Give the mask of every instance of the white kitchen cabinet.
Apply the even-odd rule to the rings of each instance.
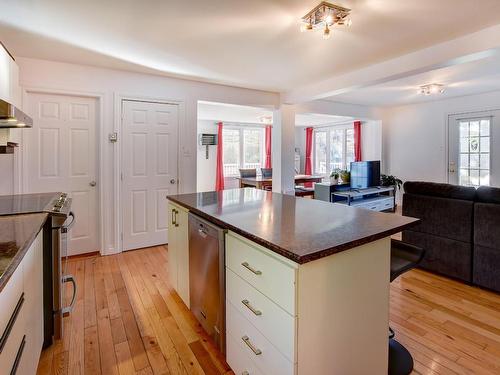
[[[8,53],[3,46],[0,45],[0,99],[4,100],[20,108],[21,106],[21,92],[19,84],[19,70],[17,65],[10,55]]]
[[[188,308],[190,307],[189,296],[189,262],[188,217],[188,210],[173,203],[169,202],[168,207],[169,222],[168,223],[168,257],[170,282]]]
[[[389,237],[303,264],[298,264],[248,239],[230,231],[226,235],[226,311],[227,363],[237,374],[256,373],[281,375],[338,374],[387,374],[387,331],[388,327],[390,242]],[[353,362],[352,358],[363,358]]]
[[[41,233],[35,240],[23,260],[24,290],[26,301],[26,328],[26,334],[25,355],[26,372],[18,371],[20,374],[24,373],[28,374],[36,372],[37,367],[40,356],[43,343],[43,245]]]
[[[4,341],[0,354],[0,368],[8,373],[17,365],[17,374],[35,374],[43,344],[43,271],[42,267],[43,255],[43,239],[41,231],[35,239],[22,260],[0,294],[0,332]]]

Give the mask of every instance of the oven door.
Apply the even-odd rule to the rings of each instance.
[[[74,214],[70,212],[64,222],[58,226],[56,222],[53,229],[53,247],[52,251],[53,267],[53,300],[54,322],[54,339],[61,339],[63,334],[63,325],[62,318],[70,313],[76,300],[76,283],[73,276],[66,274],[67,252],[67,240],[68,232],[74,224],[76,219]],[[71,283],[73,287],[73,295],[69,306],[64,306],[63,296],[65,295],[63,285],[66,283]]]

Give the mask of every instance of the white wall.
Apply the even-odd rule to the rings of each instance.
[[[386,172],[397,176],[404,181],[411,180],[416,180],[438,182],[447,182],[447,119],[449,115],[487,110],[500,109],[500,91],[488,93],[410,105],[382,108],[377,111],[383,123],[383,133],[384,163]]]
[[[39,89],[80,94],[97,94],[103,97],[103,114],[102,112],[104,145],[102,152],[100,165],[104,179],[101,183],[104,189],[103,202],[104,254],[118,251],[118,221],[115,215],[115,187],[118,182],[112,177],[116,175],[114,166],[119,154],[116,146],[106,141],[108,134],[119,129],[115,129],[115,124],[119,124],[118,115],[115,111],[115,99],[121,95],[152,99],[175,100],[184,103],[184,112],[180,118],[181,128],[179,132],[179,175],[181,192],[196,192],[197,166],[197,101],[202,100],[254,106],[269,106],[274,107],[279,104],[279,94],[275,93],[245,89],[166,77],[86,66],[33,59],[17,58],[20,69],[20,82],[23,89]]]
[[[206,191],[212,191],[215,189],[216,173],[216,168],[217,146],[209,146],[209,158],[206,160],[206,146],[200,146],[198,142],[197,151],[197,191],[201,192]],[[217,134],[217,125],[215,121],[209,120],[198,120],[198,136],[203,133]]]

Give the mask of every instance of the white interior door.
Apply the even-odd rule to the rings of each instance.
[[[449,183],[466,186],[500,186],[500,120],[499,122],[500,111],[489,111],[464,115],[458,115],[450,116],[449,121],[449,137],[448,141],[449,159],[448,177]]]
[[[68,249],[69,255],[98,251],[98,219],[97,162],[98,157],[96,145],[97,103],[96,98],[42,94],[29,94],[29,109],[34,121],[33,129],[26,129],[23,136],[27,139],[25,150],[28,170],[27,177],[27,184],[28,192],[67,192],[73,200],[71,209],[75,214],[76,222],[69,234]]]
[[[177,193],[178,126],[178,105],[169,104],[124,100],[122,104],[122,132],[123,136],[122,155],[122,167],[123,249],[127,250],[167,243],[167,206],[166,195]]]

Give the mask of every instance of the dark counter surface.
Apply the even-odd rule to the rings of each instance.
[[[33,214],[25,214],[6,216],[0,216],[0,293],[8,281],[21,262],[30,246],[43,226],[48,216],[48,213],[37,213]]]
[[[315,200],[268,192],[251,188],[226,190],[218,192],[195,193],[169,196],[167,198],[205,219],[221,227],[235,232],[295,262],[302,264],[386,237],[399,232],[417,223],[418,219],[387,213],[382,213]]]

